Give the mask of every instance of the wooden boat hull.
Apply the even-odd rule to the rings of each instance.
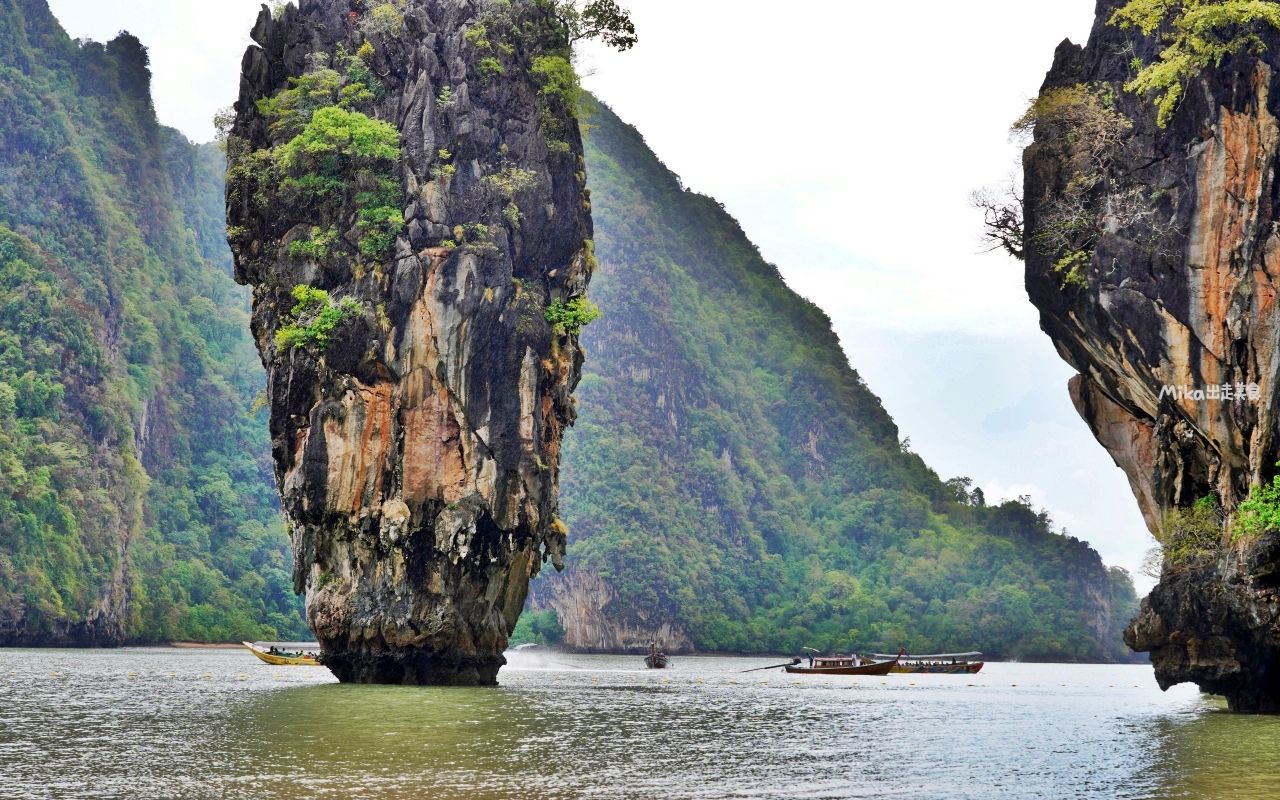
[[[894,669],[895,661],[887,661],[857,666],[808,667],[789,665],[784,667],[786,672],[792,674],[840,675],[859,675],[880,676],[889,674]]]
[[[658,655],[657,657],[651,656],[646,656],[644,660],[647,667],[651,669],[663,669],[667,667],[669,663],[668,657],[664,655]]]
[[[984,667],[984,662],[975,662],[977,663],[938,665],[914,665],[900,664],[891,669],[891,673],[912,674],[977,674]]]
[[[262,650],[247,642],[242,642],[243,646],[265,663],[277,666],[321,666],[316,659],[304,656],[300,657],[290,657],[273,654]]]

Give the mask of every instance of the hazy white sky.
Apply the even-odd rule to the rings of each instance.
[[[882,399],[913,446],[942,476],[969,475],[994,499],[1028,493],[1074,535],[1091,542],[1109,562],[1135,571],[1149,540],[1126,481],[1071,408],[1065,386],[1072,372],[1054,353],[1023,290],[1021,264],[999,254],[977,254],[977,216],[965,203],[968,191],[1006,176],[1017,157],[1006,130],[1036,92],[1060,40],[1085,41],[1093,21],[1094,0],[919,0],[909,5],[861,0],[800,0],[785,4],[760,0],[629,0],[641,43],[624,55],[589,47],[581,60],[586,85],[642,133],[661,158],[693,189],[722,200],[794,288],[830,313],[852,362]],[[126,28],[150,47],[156,107],[161,120],[200,142],[212,138],[212,113],[235,100],[240,60],[259,4],[248,0],[49,0],[70,35],[105,40]]]

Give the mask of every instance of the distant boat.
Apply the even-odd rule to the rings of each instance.
[[[976,674],[984,667],[984,662],[980,660],[982,653],[978,652],[951,654],[902,655],[898,664],[889,671],[896,673],[966,674]],[[870,654],[871,659],[892,658],[883,654]]]
[[[812,666],[801,666],[797,664],[785,665],[785,672],[795,674],[852,675],[869,675],[876,676],[889,674],[898,663],[898,656],[884,656],[885,660],[872,660],[855,655],[818,656],[813,658]]]
[[[320,666],[319,662],[312,653],[306,651],[306,647],[297,647],[295,653],[284,649],[279,645],[297,645],[306,643],[256,643],[242,642],[243,646],[261,660],[269,664],[280,666],[286,665],[309,666]],[[315,644],[315,649],[319,650],[319,645]],[[277,652],[269,652],[273,647]]]
[[[645,657],[644,661],[647,667],[651,669],[661,669],[666,668],[669,664],[669,659],[666,654],[657,652],[656,647],[656,643],[651,643],[650,654]]]

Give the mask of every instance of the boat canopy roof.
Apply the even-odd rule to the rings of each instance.
[[[266,641],[256,641],[252,645],[265,650],[274,647],[280,650],[290,651],[301,650],[320,650],[320,645],[316,642],[288,642]]]
[[[980,652],[969,652],[965,653],[941,654],[903,654],[900,660],[932,660],[955,659],[970,659],[980,657],[984,654]],[[877,659],[892,659],[898,656],[892,655],[879,653],[875,653],[870,656]]]

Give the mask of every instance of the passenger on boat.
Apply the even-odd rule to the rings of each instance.
[[[808,652],[809,667],[813,669],[814,663],[814,657],[812,652]]]

